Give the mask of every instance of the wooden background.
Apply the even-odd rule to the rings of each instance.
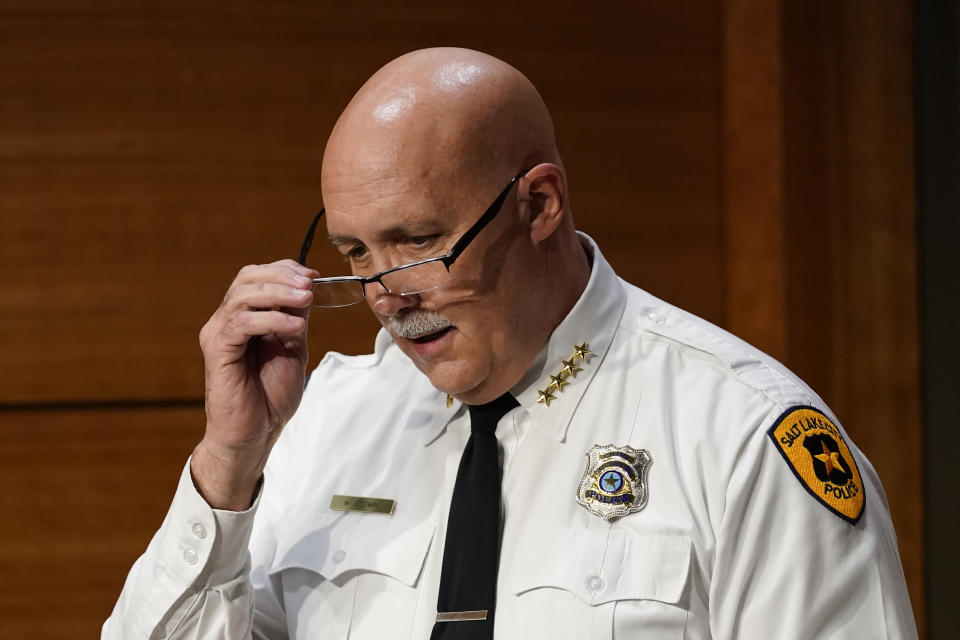
[[[88,2],[0,0],[0,574],[0,613],[6,638],[94,638],[118,594],[127,570],[162,519],[184,460],[202,433],[202,367],[196,335],[240,265],[294,256],[306,223],[320,204],[319,170],[325,139],[339,112],[366,77],[390,58],[417,47],[452,44],[485,50],[517,66],[533,80],[552,109],[569,176],[577,225],[594,236],[620,274],[653,293],[716,322],[782,359],[824,396],[878,470],[887,490],[918,622],[923,623],[921,430],[918,403],[917,291],[913,166],[911,7],[895,0],[684,0],[665,3],[353,2]],[[376,326],[365,310],[315,313],[311,325],[313,363],[327,350],[367,352]]]

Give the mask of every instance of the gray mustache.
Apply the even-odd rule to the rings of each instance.
[[[420,337],[445,329],[453,324],[447,317],[440,313],[429,311],[414,311],[407,314],[396,316],[390,316],[388,320],[390,327],[396,336],[409,339]]]

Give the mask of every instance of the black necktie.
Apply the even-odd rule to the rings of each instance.
[[[508,393],[485,405],[470,406],[471,435],[462,455],[450,506],[438,599],[438,618],[431,635],[431,640],[489,640],[493,638],[493,623],[499,555],[501,474],[495,430],[500,418],[520,404]]]

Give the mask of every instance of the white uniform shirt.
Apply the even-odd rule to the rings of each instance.
[[[861,475],[865,505],[855,525],[830,511],[800,479],[768,432],[783,413],[800,404],[817,407],[838,424],[821,399],[784,367],[733,336],[618,279],[590,238],[582,237],[594,261],[588,287],[513,392],[521,406],[501,419],[496,433],[503,450],[503,532],[495,623],[496,637],[506,640],[644,638],[660,640],[707,639],[916,638],[916,632],[888,509],[879,479],[867,460],[846,440]],[[131,571],[112,616],[103,626],[102,639],[172,638],[427,639],[434,624],[447,515],[459,460],[470,430],[466,408],[434,388],[382,331],[370,356],[327,354],[310,378],[302,403],[271,454],[260,495],[250,511],[235,513],[210,509],[194,489],[187,464],[164,524]],[[609,522],[577,503],[577,492],[591,447],[610,444],[645,449],[652,459],[645,482],[648,498],[644,509]],[[395,499],[394,515],[332,511],[329,503],[333,494]],[[592,351],[548,406],[537,398],[580,343]]]

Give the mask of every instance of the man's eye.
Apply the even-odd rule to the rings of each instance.
[[[417,236],[412,236],[409,240],[410,243],[419,248],[424,248],[429,246],[436,241],[439,236],[436,234],[431,235]]]
[[[350,249],[344,254],[346,258],[352,260],[356,260],[362,258],[366,253],[366,249],[363,245],[359,245]]]

